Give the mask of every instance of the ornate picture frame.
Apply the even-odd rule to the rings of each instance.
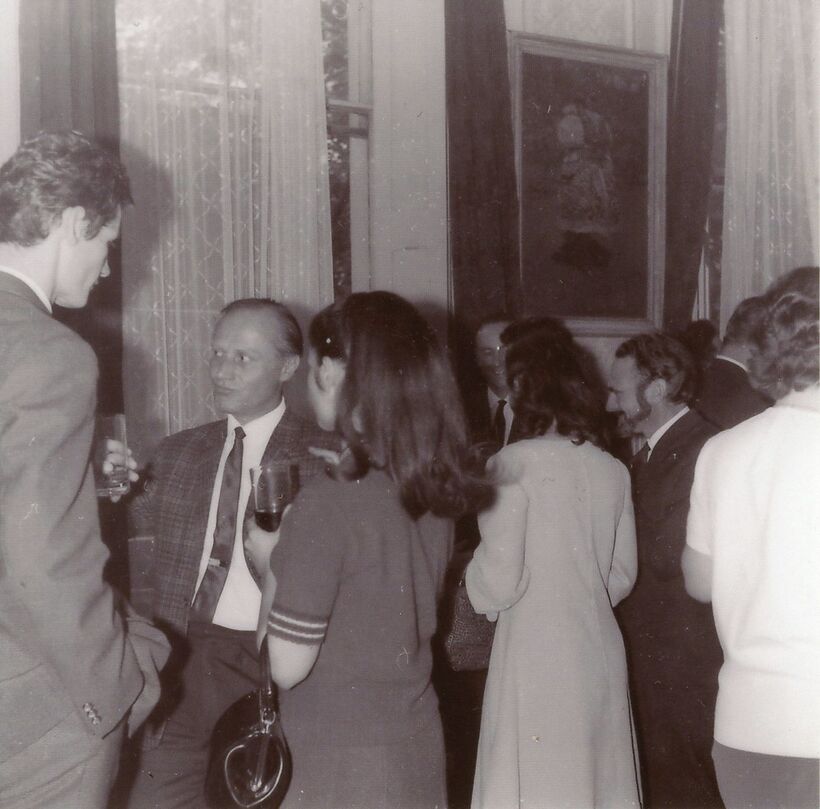
[[[578,335],[627,335],[660,326],[662,315],[665,240],[666,56],[510,32],[509,52],[512,65],[514,127],[520,211],[520,278],[524,315],[549,315],[561,318]]]

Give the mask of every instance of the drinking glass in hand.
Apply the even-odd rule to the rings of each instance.
[[[128,493],[130,489],[129,471],[127,464],[127,445],[125,417],[122,413],[112,415],[98,415],[95,424],[94,451],[94,471],[97,496],[101,498],[118,498]]]
[[[258,527],[263,530],[273,532],[278,530],[285,509],[295,496],[299,488],[299,465],[291,462],[274,462],[250,469],[251,481],[253,491],[255,520]]]

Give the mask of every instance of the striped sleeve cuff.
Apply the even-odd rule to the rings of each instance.
[[[324,639],[329,622],[328,618],[322,619],[301,613],[286,611],[274,605],[269,614],[267,624],[267,633],[294,643],[309,645],[320,645]]]

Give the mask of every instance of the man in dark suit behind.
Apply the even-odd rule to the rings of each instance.
[[[472,420],[473,441],[487,441],[499,449],[509,442],[513,421],[513,415],[507,383],[504,356],[505,351],[501,335],[511,322],[508,318],[502,315],[496,315],[483,320],[476,331],[475,340],[475,359],[486,387],[485,396],[472,408],[481,418]]]
[[[717,674],[722,658],[710,609],[689,597],[685,591],[680,561],[685,543],[687,515],[696,459],[703,444],[716,430],[688,406],[694,393],[696,374],[693,359],[679,342],[666,334],[643,334],[625,341],[617,350],[611,370],[608,410],[620,412],[624,429],[647,440],[645,445],[631,462],[639,561],[638,579],[632,593],[619,605],[617,613],[625,639],[647,807],[722,807],[711,759],[711,737]]]
[[[729,319],[720,349],[704,370],[694,407],[704,418],[720,430],[728,429],[768,408],[772,403],[768,397],[754,389],[749,381],[748,366],[755,346],[755,335],[765,317],[766,309],[763,299],[759,297],[750,297],[740,302]]]
[[[104,808],[116,769],[127,716],[133,728],[145,718],[159,695],[157,668],[167,657],[168,645],[159,632],[132,615],[130,633],[113,593],[102,577],[108,554],[101,540],[90,458],[96,401],[97,363],[92,350],[75,333],[51,318],[52,304],[82,308],[98,278],[108,276],[108,246],[119,234],[121,207],[130,200],[127,179],[118,159],[78,133],[42,134],[25,142],[0,170],[0,650],[0,807]]]
[[[255,637],[262,595],[246,556],[244,522],[251,513],[249,468],[268,462],[287,461],[299,464],[302,481],[324,469],[324,462],[308,452],[310,447],[329,447],[332,437],[288,409],[281,389],[299,367],[303,339],[298,324],[284,305],[266,299],[243,299],[228,305],[222,312],[213,332],[210,370],[215,406],[228,417],[171,435],[159,444],[144,491],[130,504],[141,533],[154,538],[152,617],[169,632],[174,648],[162,704],[155,715],[156,727],[146,738],[129,806],[136,807],[202,807],[209,741],[214,725],[227,706],[259,684],[259,666]]]

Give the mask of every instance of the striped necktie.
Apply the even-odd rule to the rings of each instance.
[[[196,595],[191,610],[191,620],[211,622],[227,577],[235,541],[239,494],[241,481],[244,429],[239,425],[235,430],[234,444],[227,458],[224,466],[211,554],[206,571]]]

